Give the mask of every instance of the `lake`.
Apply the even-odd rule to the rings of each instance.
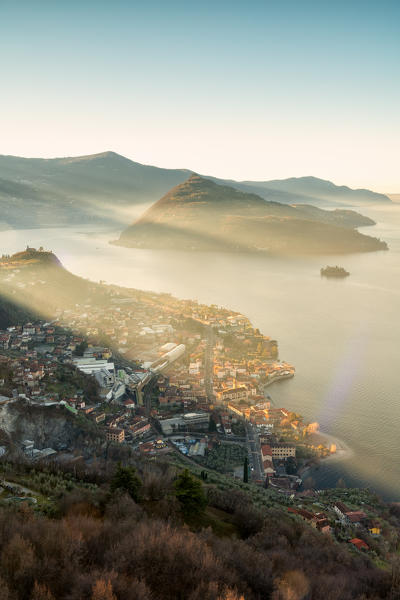
[[[243,313],[265,334],[278,340],[281,359],[291,362],[296,368],[296,378],[270,386],[269,392],[276,404],[301,413],[309,420],[319,422],[322,430],[343,440],[352,450],[351,457],[343,461],[330,461],[311,473],[318,487],[333,486],[342,477],[348,486],[372,487],[387,499],[400,500],[400,386],[399,382],[400,364],[400,206],[369,208],[360,210],[377,221],[377,226],[365,228],[365,233],[380,237],[389,243],[390,251],[335,257],[274,258],[260,255],[219,253],[195,253],[126,249],[110,245],[107,241],[117,238],[119,233],[86,227],[79,229],[52,229],[8,231],[1,233],[1,251],[7,253],[18,251],[29,245],[53,250],[67,269],[78,275],[119,285],[170,293],[183,298],[195,298],[202,302],[227,306]],[[320,268],[328,264],[339,264],[352,273],[347,279],[339,280],[320,278]]]

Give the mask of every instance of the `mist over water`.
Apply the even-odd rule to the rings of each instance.
[[[389,499],[400,500],[400,362],[399,358],[400,324],[400,206],[365,209],[359,211],[377,220],[377,226],[366,228],[364,233],[385,239],[389,245],[390,251],[334,257],[273,258],[260,255],[219,253],[194,253],[130,249],[109,245],[108,241],[117,238],[119,233],[88,228],[9,231],[1,233],[1,251],[9,253],[21,250],[27,245],[43,246],[54,251],[67,269],[78,275],[124,286],[170,293],[183,298],[195,298],[202,302],[223,305],[244,313],[264,333],[279,341],[280,358],[293,363],[297,371],[294,379],[275,384],[268,390],[276,404],[303,413],[308,420],[318,421],[323,431],[330,433],[345,441],[354,452],[347,461],[330,461],[312,473],[318,487],[334,485],[341,476],[349,486],[369,486]],[[343,281],[320,278],[319,269],[327,264],[344,266],[352,275]]]

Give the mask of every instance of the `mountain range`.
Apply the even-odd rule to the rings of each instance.
[[[313,253],[335,254],[386,249],[386,243],[359,233],[355,227],[373,225],[374,221],[354,211],[339,209],[329,211],[308,205],[288,205],[268,201],[257,195],[219,184],[198,175],[191,175],[185,182],[175,187],[149,208],[135,223],[124,230],[116,244],[129,247],[168,249],[246,251],[265,251],[278,254]]]
[[[140,164],[113,152],[106,152],[87,156],[48,159],[0,156],[0,229],[21,228],[100,223],[124,227],[153,203],[157,201],[172,188],[188,179],[193,171],[186,169],[166,169]],[[244,192],[256,194],[265,200],[287,204],[313,204],[320,207],[351,206],[360,206],[372,203],[391,203],[387,196],[366,190],[355,190],[313,177],[308,177],[259,182],[223,180],[211,177],[207,178],[219,184],[228,185]]]

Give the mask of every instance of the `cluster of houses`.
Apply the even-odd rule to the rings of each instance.
[[[308,522],[313,527],[326,534],[331,534],[333,527],[339,524],[341,529],[349,532],[348,542],[359,550],[365,551],[369,551],[369,546],[366,541],[359,537],[352,537],[356,531],[360,535],[365,533],[378,538],[381,534],[381,525],[379,520],[374,517],[369,517],[363,510],[352,510],[346,506],[343,502],[337,501],[331,505],[326,507],[324,512],[320,512],[314,513],[301,507],[289,507],[288,512],[297,516],[303,520]]]
[[[138,414],[133,414],[129,409],[128,411],[121,409],[117,414],[107,417],[105,421],[106,431],[106,440],[110,442],[120,443],[127,441],[134,443],[147,436],[151,433],[151,424],[146,416]]]
[[[107,337],[120,354],[141,364],[142,368],[162,372],[168,367],[168,381],[160,380],[160,405],[176,405],[190,406],[196,404],[203,407],[207,404],[206,381],[204,358],[206,340],[203,326],[212,327],[216,333],[212,370],[212,385],[215,398],[220,403],[225,403],[238,392],[229,391],[236,387],[243,387],[239,401],[244,399],[251,403],[258,397],[263,398],[263,387],[277,378],[293,376],[294,368],[277,360],[278,352],[276,341],[271,340],[252,327],[248,319],[242,315],[220,307],[203,305],[191,300],[179,300],[167,294],[156,294],[131,290],[124,292],[113,286],[105,286],[110,300],[99,305],[85,304],[58,313],[60,319],[89,339],[101,335]],[[230,348],[233,339],[242,344],[246,352],[236,359],[234,349]],[[170,363],[184,355],[188,360],[181,361],[171,370]]]
[[[311,526],[326,534],[331,534],[331,527],[328,519],[325,513],[321,512],[316,513],[312,513],[304,509],[300,508],[289,507],[288,510],[289,513],[299,516],[302,520],[307,521],[311,524]]]
[[[256,426],[259,431],[270,430],[281,426],[283,422],[287,421],[290,417],[292,413],[284,408],[271,407],[271,402],[265,401],[265,397],[262,401],[250,406],[233,400],[229,401],[227,405],[228,410],[233,414],[247,421]]]
[[[9,367],[12,377],[11,384],[18,390],[43,403],[58,402],[74,414],[81,412],[105,428],[106,439],[110,442],[136,441],[149,433],[151,426],[139,409],[144,404],[143,389],[158,374],[159,409],[151,414],[158,419],[161,430],[167,433],[209,430],[211,412],[216,408],[219,412],[220,426],[225,434],[231,434],[232,414],[243,409],[244,418],[271,426],[279,419],[274,409],[258,406],[264,399],[264,386],[277,377],[293,376],[294,368],[278,361],[277,343],[259,333],[243,315],[215,306],[206,306],[190,300],[179,300],[169,295],[121,289],[115,286],[103,286],[102,299],[98,302],[95,296],[86,302],[56,311],[55,320],[50,323],[27,323],[0,332],[0,348],[8,355],[0,357]],[[102,406],[93,406],[81,392],[60,395],[47,385],[56,382],[56,373],[60,364],[70,365],[97,381],[103,402],[117,404],[116,418],[110,418]],[[211,327],[213,331],[214,344],[211,368],[206,359]],[[215,400],[210,402],[209,382]],[[239,357],[236,344],[241,348]]]
[[[160,353],[164,352],[163,345],[171,343],[171,337],[177,337],[176,332],[178,328],[180,336],[189,346],[201,338],[193,327],[185,329],[182,325],[188,320],[202,325],[212,325],[216,327],[229,327],[237,321],[249,323],[247,319],[224,308],[205,306],[191,300],[180,300],[168,294],[156,294],[134,290],[123,290],[114,286],[104,286],[104,290],[107,294],[108,300],[98,304],[93,303],[78,304],[73,308],[57,311],[57,317],[71,328],[82,333],[88,339],[95,338],[100,335],[106,336],[119,353],[133,360],[150,365],[160,359]],[[197,368],[194,363],[191,367],[195,375]],[[167,352],[176,349],[170,348]]]
[[[65,330],[58,330],[54,324],[38,322],[14,326],[0,332],[0,351],[5,351],[0,356],[0,362],[10,374],[9,381],[0,381],[3,386],[7,384],[20,393],[27,393],[34,398],[51,398],[52,394],[47,393],[45,381],[51,382],[60,363],[71,362],[73,353],[78,345],[82,342],[83,338]]]
[[[193,336],[188,336],[187,356],[187,360],[183,361],[178,361],[169,367],[166,375],[160,376],[158,381],[159,395],[159,403],[161,408],[166,408],[179,405],[187,409],[196,407],[206,409],[208,404],[205,386],[204,359],[205,346],[206,342],[199,333]]]
[[[294,367],[285,362],[277,361],[278,351],[276,341],[271,340],[252,327],[246,318],[239,328],[232,327],[218,331],[214,349],[213,372],[213,388],[215,397],[219,403],[226,403],[230,401],[238,402],[249,402],[254,403],[264,398],[264,389],[273,382],[282,379],[293,377],[294,373]],[[240,343],[239,349],[235,346]]]
[[[265,478],[266,477],[273,477],[276,473],[276,469],[273,462],[285,461],[289,458],[296,458],[296,449],[295,444],[283,442],[272,442],[268,440],[268,443],[265,443],[266,439],[260,438],[260,444],[261,462]]]

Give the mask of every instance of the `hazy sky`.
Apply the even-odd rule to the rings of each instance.
[[[0,0],[0,153],[44,157],[87,154],[111,149],[140,162],[169,167],[187,167],[202,173],[238,179],[264,179],[314,175],[356,187],[367,187],[386,192],[400,192],[400,0],[358,1],[237,1],[156,2],[29,0]]]

